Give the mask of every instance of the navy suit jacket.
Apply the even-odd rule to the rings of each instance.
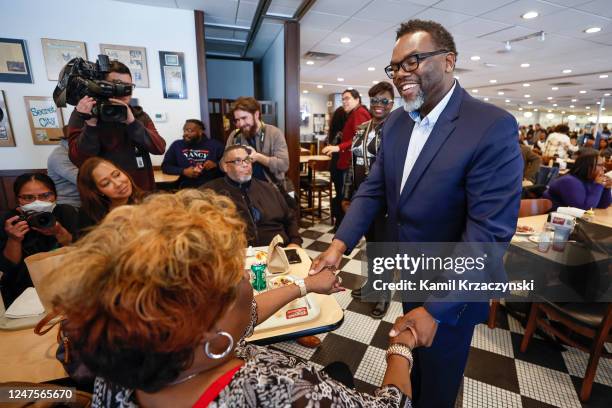
[[[415,121],[402,109],[394,110],[385,121],[382,131],[382,141],[378,156],[368,177],[360,186],[335,237],[345,243],[350,250],[356,245],[381,207],[386,203],[388,219],[386,242],[509,242],[515,231],[519,208],[522,185],[523,163],[518,143],[518,125],[514,117],[506,111],[472,97],[457,84],[449,101],[439,117],[400,194],[400,187],[408,146]],[[452,325],[475,324],[486,319],[488,303],[427,302],[423,305],[438,321]]]

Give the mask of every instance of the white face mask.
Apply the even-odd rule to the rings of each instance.
[[[35,200],[34,202],[20,206],[21,210],[25,213],[36,212],[47,212],[51,213],[56,206],[56,202],[50,202]]]

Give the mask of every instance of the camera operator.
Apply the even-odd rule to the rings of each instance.
[[[26,288],[32,286],[32,282],[24,260],[28,256],[38,253],[50,251],[59,247],[69,245],[75,236],[77,221],[77,212],[72,206],[64,204],[56,204],[56,188],[53,182],[47,175],[40,173],[28,173],[18,176],[14,183],[13,189],[19,205],[15,210],[9,211],[0,218],[1,225],[0,232],[0,271],[4,272],[0,280],[1,291],[5,306],[9,306]]]
[[[89,96],[85,96],[80,99],[69,120],[70,148],[70,158],[78,167],[89,157],[98,156],[113,162],[130,174],[137,186],[146,191],[151,191],[155,189],[154,175],[149,153],[159,155],[163,154],[165,150],[165,141],[159,134],[150,118],[141,107],[133,107],[129,105],[131,95],[107,99],[113,104],[126,106],[127,110],[127,119],[122,122],[106,122],[92,116],[92,110],[97,103],[95,99]],[[117,83],[132,84],[132,78],[129,68],[119,61],[112,61],[104,80]]]

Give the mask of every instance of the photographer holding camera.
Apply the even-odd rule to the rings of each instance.
[[[13,189],[19,205],[16,209],[5,213],[0,219],[1,224],[0,233],[0,269],[3,273],[0,279],[0,288],[4,302],[7,307],[28,287],[33,286],[24,259],[28,256],[38,253],[50,251],[59,247],[69,245],[76,235],[77,219],[77,212],[72,206],[56,203],[57,192],[54,183],[47,175],[40,173],[27,173],[19,176],[14,182]]]
[[[146,191],[151,191],[155,189],[153,169],[149,154],[163,155],[165,148],[165,141],[158,133],[150,117],[139,107],[129,106],[133,87],[132,78],[129,68],[119,61],[109,61],[101,55],[97,64],[80,61],[68,66],[60,76],[59,88],[64,86],[68,94],[68,102],[73,103],[77,94],[78,101],[69,121],[70,158],[78,167],[89,157],[98,156],[113,162],[130,174],[137,186]],[[96,77],[102,76],[103,80],[90,80]],[[65,82],[61,76],[66,76]]]

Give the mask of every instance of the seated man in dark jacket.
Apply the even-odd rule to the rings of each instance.
[[[202,188],[209,188],[232,199],[247,225],[247,237],[249,245],[256,246],[267,246],[277,234],[281,235],[285,243],[289,246],[299,247],[302,243],[297,222],[295,215],[286,202],[283,196],[273,184],[252,177],[252,160],[246,147],[238,145],[233,145],[226,148],[220,163],[221,168],[226,175],[222,178],[216,179],[205,184]]]

